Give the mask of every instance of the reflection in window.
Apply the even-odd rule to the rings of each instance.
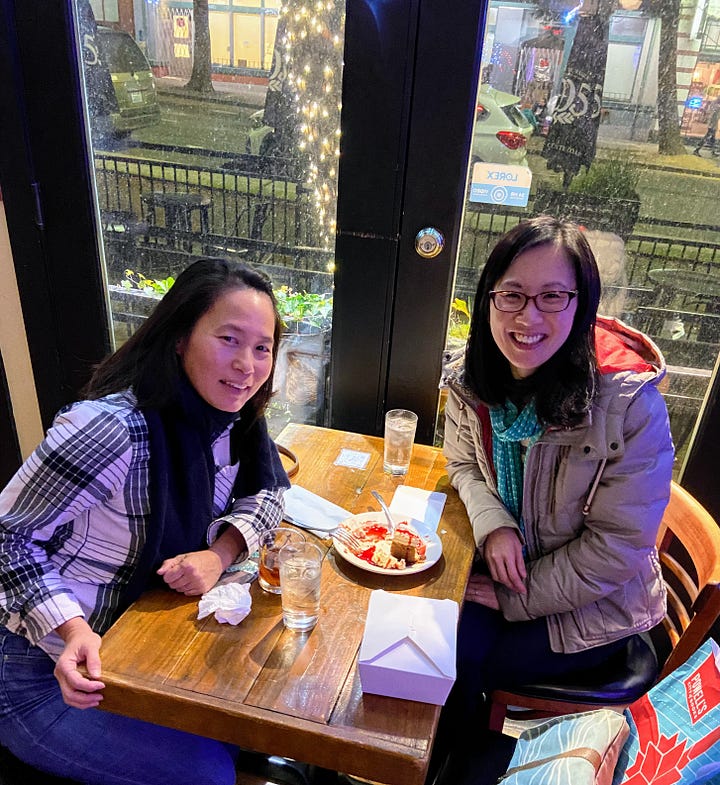
[[[694,156],[690,154],[706,133],[715,97],[720,95],[720,70],[706,51],[697,52],[692,86],[682,128],[687,137],[683,156],[659,156],[657,142],[657,73],[659,20],[642,13],[617,12],[609,18],[607,66],[596,74],[587,72],[588,56],[574,58],[573,51],[581,21],[539,16],[509,3],[494,0],[485,39],[493,44],[483,54],[482,84],[514,93],[520,110],[535,117],[534,130],[527,142],[527,162],[534,178],[527,208],[470,201],[466,203],[446,345],[446,358],[463,351],[478,278],[488,256],[498,239],[519,220],[543,212],[581,223],[597,257],[603,285],[601,312],[617,317],[648,334],[664,354],[669,369],[662,388],[668,406],[679,472],[720,351],[720,227],[717,220],[717,179],[703,176],[715,151],[708,143]],[[577,173],[562,171],[568,152],[579,138],[591,156]],[[554,159],[560,171],[548,169],[548,129],[561,116],[567,134],[554,142]],[[581,67],[572,72],[573,58],[587,66],[580,80]],[[499,157],[485,159],[497,165],[508,163]],[[438,439],[443,428],[439,417]],[[547,12],[548,3],[537,4]]]
[[[133,53],[122,52],[130,71],[122,84],[114,77],[120,53],[105,54],[99,42],[106,33],[99,29],[88,0],[75,0],[98,210],[115,340],[119,344],[133,332],[180,271],[199,255],[223,255],[259,266],[273,279],[287,330],[276,373],[275,431],[288,420],[324,423],[330,343],[344,23],[344,3],[330,0],[307,7],[297,0],[244,2],[237,10],[211,10],[205,28],[186,2],[144,3],[134,31],[116,30]],[[195,82],[195,64],[207,52],[207,77]],[[139,120],[152,101],[152,122]],[[191,72],[195,89],[187,88]]]
[[[119,20],[118,0],[91,0],[92,9],[96,20],[103,23],[117,23]]]

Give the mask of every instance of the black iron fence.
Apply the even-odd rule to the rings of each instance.
[[[720,276],[720,226],[704,226],[676,221],[665,221],[641,217],[625,245],[626,260],[624,285],[635,290],[653,290],[656,286],[649,274],[652,269],[679,269]],[[473,203],[467,203],[458,260],[456,287],[459,296],[472,296],[480,273],[490,252],[499,238],[521,220],[535,214],[531,204],[529,209],[506,208]]]
[[[202,166],[146,160],[109,153],[95,155],[96,179],[105,235],[110,281],[117,282],[129,266],[151,276],[174,275],[198,254],[236,254],[269,268],[280,283],[299,284],[311,291],[328,290],[333,251],[319,247],[314,231],[309,194],[290,162],[256,160],[255,156],[242,156],[229,163]],[[697,342],[715,344],[718,340],[717,318],[702,318],[720,313],[720,227],[654,220],[642,216],[622,248],[622,259],[613,263],[612,275],[604,275],[605,303],[616,314],[662,337],[662,312],[691,314],[685,335]],[[456,296],[471,301],[480,272],[494,244],[507,230],[534,211],[532,203],[529,210],[467,203],[456,274]]]
[[[294,270],[293,284],[318,292],[320,283],[311,281],[315,272],[326,285],[328,264],[333,258],[332,251],[318,247],[307,192],[302,181],[292,176],[291,167],[279,165],[269,172],[258,166],[252,171],[239,168],[250,163],[243,157],[224,165],[207,166],[151,161],[109,153],[95,154],[96,183],[101,212],[109,279],[112,284],[123,278],[125,268],[138,269],[151,278],[176,275],[192,258],[202,254],[242,255],[254,263],[275,268],[278,275]]]
[[[641,218],[627,241],[620,246],[622,257],[607,265],[596,250],[601,270],[612,270],[604,277],[602,311],[621,318],[647,332],[661,345],[669,364],[697,368],[712,369],[720,347],[720,226],[703,226]],[[472,302],[479,275],[492,248],[501,235],[529,212],[470,204],[467,208],[456,279],[456,296]]]

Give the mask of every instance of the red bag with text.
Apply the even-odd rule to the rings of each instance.
[[[665,785],[705,783],[720,783],[720,647],[710,639],[684,664],[671,673],[625,711],[631,733],[620,755],[615,772],[614,785]]]

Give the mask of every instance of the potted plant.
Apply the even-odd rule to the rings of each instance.
[[[275,403],[283,408],[295,422],[314,422],[320,425],[319,417],[324,409],[326,380],[330,357],[330,340],[333,300],[332,295],[297,291],[287,286],[282,286],[274,291],[280,315],[285,326],[275,369]]]
[[[333,300],[332,295],[326,293],[322,294],[296,291],[286,285],[274,291],[280,315],[286,327],[286,333],[309,333],[328,329],[331,325]]]
[[[535,198],[534,207],[536,213],[547,213],[565,220],[571,220],[587,228],[617,234],[625,241],[631,235],[639,213],[640,201],[637,189],[640,171],[637,165],[630,155],[617,153],[609,157],[595,160],[587,170],[573,179],[567,191],[553,189],[543,184],[539,185]]]

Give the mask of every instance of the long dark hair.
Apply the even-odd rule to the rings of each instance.
[[[246,405],[252,411],[253,419],[263,413],[272,393],[274,371],[282,330],[282,325],[270,280],[261,272],[247,266],[221,258],[204,258],[196,261],[184,270],[138,330],[115,352],[98,365],[84,391],[85,398],[94,399],[131,388],[137,397],[139,407],[163,408],[175,400],[181,373],[181,365],[176,349],[179,341],[189,337],[199,319],[211,308],[220,296],[233,289],[254,289],[267,295],[272,303],[275,320],[272,370],[268,379]]]
[[[594,395],[597,370],[594,342],[594,327],[600,295],[600,280],[596,261],[588,243],[578,226],[569,222],[562,222],[550,216],[539,216],[520,223],[501,238],[491,253],[481,275],[474,304],[465,361],[465,382],[489,406],[501,405],[509,397],[527,398],[534,396],[538,418],[543,424],[570,427],[579,423],[590,407]],[[567,339],[559,350],[527,379],[513,380],[510,365],[495,343],[490,330],[490,292],[515,259],[523,252],[541,245],[550,245],[563,249],[574,268],[578,293],[576,313]]]

